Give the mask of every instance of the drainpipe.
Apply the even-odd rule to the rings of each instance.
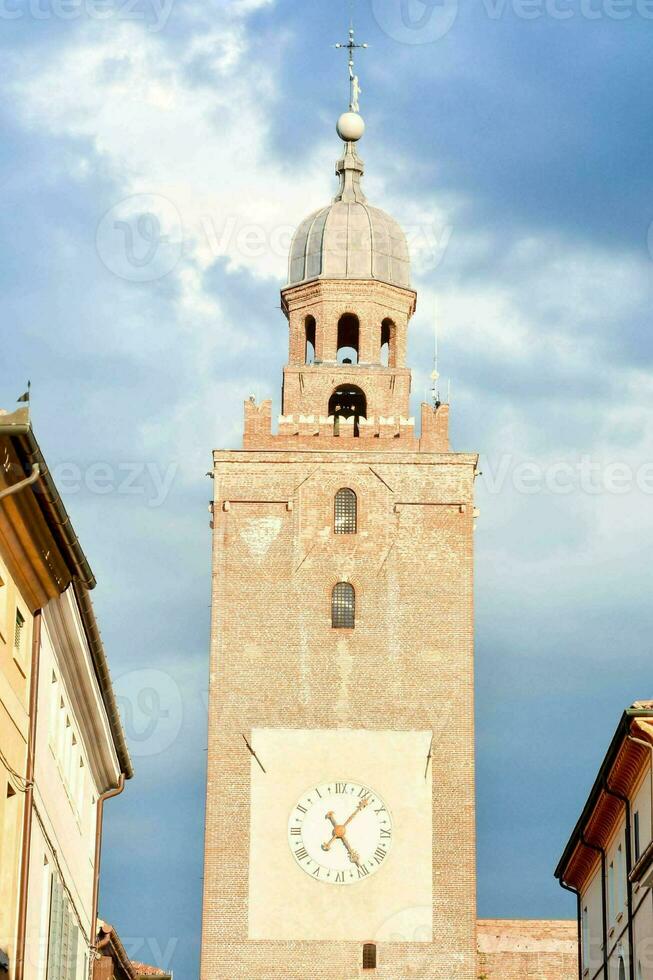
[[[626,874],[628,923],[629,967],[629,980],[635,980],[634,949],[634,942],[632,912],[632,883],[630,879],[630,873],[632,869],[631,813],[631,806],[629,798],[610,788],[606,776],[603,787],[606,793],[624,803],[626,816],[626,833],[625,837],[626,853]]]
[[[601,855],[601,885],[602,907],[602,929],[603,951],[603,968],[604,980],[609,980],[608,965],[608,935],[606,881],[606,857],[605,850],[601,847],[592,844],[585,838],[584,833],[581,833],[580,838],[582,844],[591,850]]]
[[[577,900],[577,917],[578,939],[578,974],[579,980],[583,980],[583,961],[582,938],[582,916],[581,895],[579,890],[567,884],[560,877],[559,882],[561,887],[575,895]]]
[[[0,501],[12,495],[35,483],[39,479],[41,472],[38,463],[32,465],[32,471],[30,476],[15,484],[0,491]]]
[[[119,795],[123,792],[125,783],[125,774],[121,773],[119,779],[118,786],[100,795],[97,800],[95,849],[91,928],[91,942],[92,952],[95,953],[97,946],[97,926],[99,895],[99,886],[101,855],[101,847],[103,824],[103,813],[105,801]],[[90,965],[90,975],[92,978],[93,959],[92,955]]]
[[[15,980],[23,980],[24,974],[28,899],[29,871],[31,852],[31,840],[33,809],[33,793],[37,723],[41,630],[42,616],[41,609],[34,613],[33,626],[31,670],[30,678],[29,725],[26,772],[26,788],[24,806],[18,912]]]

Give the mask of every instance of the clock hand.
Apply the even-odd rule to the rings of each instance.
[[[345,836],[340,838],[348,853],[350,862],[359,865],[360,863],[360,857],[358,853],[352,849]]]
[[[325,844],[321,844],[323,851],[329,851],[331,846],[337,838],[337,833],[336,833],[338,826],[333,811],[329,811],[325,816],[325,819],[328,819],[331,823],[334,829],[334,832],[330,840]]]
[[[347,827],[357,814],[367,807],[370,801],[369,798],[364,798],[358,805],[356,809],[346,821],[343,827]]]
[[[323,850],[328,851],[336,840],[341,840],[347,851],[351,862],[358,865],[360,862],[360,858],[357,852],[352,849],[345,835],[346,828],[358,813],[362,811],[369,803],[369,799],[365,798],[358,805],[356,809],[342,825],[337,824],[333,811],[329,811],[326,815],[326,819],[330,821],[334,829],[333,835],[329,841],[321,845]]]

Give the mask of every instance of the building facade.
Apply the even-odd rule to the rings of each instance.
[[[106,657],[88,593],[96,583],[33,434],[27,409],[0,416],[0,449],[3,461],[0,477],[0,590],[0,656],[2,660],[0,700],[5,722],[0,731],[3,768],[8,786],[3,794],[0,881],[8,902],[0,907],[0,944],[6,955],[6,971],[11,980],[86,980],[94,957],[103,802],[118,793],[132,771],[109,676]]]
[[[475,843],[473,688],[473,557],[475,454],[452,452],[447,438],[448,405],[422,405],[419,436],[409,409],[411,374],[406,361],[407,333],[415,305],[404,233],[387,214],[367,204],[361,185],[363,166],[344,120],[340,124],[345,147],[337,168],[341,186],[334,203],[306,219],[295,235],[282,307],[289,323],[289,359],[283,375],[282,415],[273,434],[270,402],[245,404],[244,450],[214,453],[214,514],[213,608],[202,980],[245,978],[351,978],[371,969],[385,978],[443,976],[451,980],[476,978]]]
[[[652,807],[653,702],[637,702],[624,712],[582,813],[555,872],[562,886],[576,893],[578,912],[578,975],[593,980],[653,980],[653,858]]]

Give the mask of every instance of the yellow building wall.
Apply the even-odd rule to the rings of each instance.
[[[29,724],[28,709],[33,617],[17,585],[0,554],[0,948],[6,952],[10,961],[9,980],[14,976],[16,939],[25,783]]]

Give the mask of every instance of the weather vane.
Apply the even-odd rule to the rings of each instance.
[[[354,27],[352,22],[349,31],[349,40],[345,43],[338,43],[334,46],[339,49],[346,49],[349,53],[350,100],[349,111],[358,113],[360,109],[359,103],[359,99],[361,92],[358,75],[355,72],[354,52],[358,49],[364,49],[368,48],[368,43],[356,44],[355,39]]]

